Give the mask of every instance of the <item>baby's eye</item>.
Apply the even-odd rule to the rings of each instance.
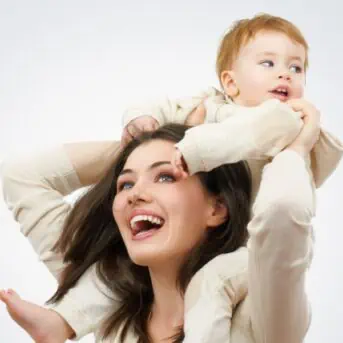
[[[291,71],[295,73],[301,73],[303,69],[301,69],[303,68],[297,65],[292,65],[290,68]]]
[[[122,182],[118,184],[117,188],[118,192],[123,190],[127,190],[132,188],[133,186],[133,182],[125,181],[127,182]]]
[[[168,174],[163,173],[165,174],[160,174],[157,179],[157,181],[163,183],[168,182],[166,183],[171,183],[175,181],[175,179],[172,175]]]
[[[272,67],[274,66],[274,62],[270,60],[265,60],[261,62],[260,63],[260,64],[266,67]]]

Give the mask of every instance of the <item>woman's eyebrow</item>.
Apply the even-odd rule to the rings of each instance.
[[[162,165],[168,164],[171,165],[171,162],[169,161],[157,161],[159,162],[154,162],[154,163],[150,165],[148,169],[150,170],[158,167]],[[135,172],[131,169],[123,169],[118,176],[118,177],[125,174],[133,173]]]

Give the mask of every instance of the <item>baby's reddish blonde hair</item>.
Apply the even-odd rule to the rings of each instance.
[[[304,47],[306,52],[305,65],[305,71],[308,67],[308,45],[300,30],[293,24],[287,20],[280,17],[274,16],[267,14],[259,14],[250,19],[243,19],[235,22],[225,34],[219,46],[217,55],[216,70],[219,81],[221,78],[221,74],[224,70],[231,69],[233,64],[242,48],[258,33],[262,31],[271,31],[283,33],[295,42],[300,44]]]

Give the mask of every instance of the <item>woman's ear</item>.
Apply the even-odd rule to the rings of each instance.
[[[215,228],[219,226],[225,222],[228,218],[229,216],[229,212],[227,207],[222,197],[218,195],[218,197],[213,198],[213,200],[210,214],[208,218],[207,226],[210,228]]]
[[[234,79],[234,73],[233,71],[225,70],[221,73],[221,83],[223,87],[225,94],[226,94],[233,99],[239,94],[239,90]]]

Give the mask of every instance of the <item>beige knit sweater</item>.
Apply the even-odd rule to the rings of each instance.
[[[218,257],[205,266],[194,278],[186,294],[186,313],[185,318],[186,342],[229,342],[238,343],[301,342],[308,324],[307,306],[303,288],[304,272],[309,263],[312,247],[310,220],[313,213],[312,195],[308,188],[310,182],[301,159],[290,151],[280,152],[298,133],[302,125],[299,116],[283,104],[273,100],[267,102],[258,107],[249,109],[234,105],[213,88],[199,96],[173,101],[168,100],[159,105],[130,109],[124,117],[124,125],[139,115],[152,115],[162,124],[169,122],[184,122],[189,113],[204,100],[207,111],[206,124],[189,130],[183,140],[177,145],[181,150],[192,173],[202,170],[209,170],[223,163],[235,162],[241,159],[248,159],[252,169],[254,193],[258,191],[263,166],[278,155],[265,169],[261,188],[249,227],[251,237],[248,248],[243,248],[234,253]],[[80,187],[75,173],[62,151],[57,151],[50,156],[44,156],[41,160],[29,161],[23,165],[10,165],[4,178],[6,199],[16,218],[21,223],[23,232],[29,239],[40,256],[56,276],[61,265],[60,259],[51,253],[52,242],[56,240],[69,207],[60,197]],[[55,309],[66,319],[80,337],[90,332],[95,332],[100,322],[110,308],[114,306],[101,292],[93,271],[89,271]],[[335,168],[342,155],[342,143],[322,129],[321,137],[312,154],[312,170],[316,185],[320,186]],[[295,337],[283,332],[291,327]],[[279,243],[288,237],[290,246]],[[284,189],[283,185],[294,185],[294,188]],[[276,331],[283,334],[275,340]],[[137,342],[133,336],[126,342]],[[301,206],[295,211],[294,203]],[[290,205],[292,212],[285,208]],[[204,320],[203,313],[209,314]],[[298,276],[291,281],[293,274]],[[276,309],[280,304],[282,311]],[[281,294],[286,291],[286,298]],[[219,120],[220,124],[212,123]]]
[[[250,238],[247,248],[242,248],[233,253],[219,256],[208,263],[193,278],[187,290],[185,298],[185,342],[252,343],[302,343],[310,321],[309,308],[305,292],[305,274],[312,257],[312,233],[311,220],[314,214],[314,202],[311,180],[304,160],[296,153],[289,150],[282,151],[264,168],[260,190],[253,208],[253,217],[248,227]],[[76,173],[63,147],[41,155],[15,162],[9,162],[3,166],[3,188],[5,200],[13,214],[16,221],[20,223],[22,233],[26,236],[41,259],[57,279],[63,266],[62,259],[51,250],[60,233],[64,221],[70,209],[70,205],[64,201],[64,196],[81,187]],[[116,301],[110,301],[101,291],[108,291],[98,282],[93,268],[84,275],[75,288],[71,289],[65,297],[55,308],[72,326],[79,337],[93,331],[96,335],[102,318],[117,306]],[[137,337],[131,332],[124,343],[137,343]],[[118,333],[113,333],[113,338],[105,342],[119,343]]]

